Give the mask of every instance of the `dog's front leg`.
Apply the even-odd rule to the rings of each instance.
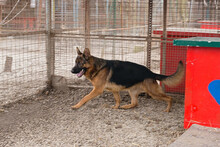
[[[113,92],[113,93],[115,100],[115,106],[111,107],[114,109],[118,109],[118,108],[120,104],[120,97],[119,92]]]
[[[78,109],[79,108],[84,104],[90,100],[101,94],[103,91],[101,88],[94,88],[91,92],[82,99],[81,98],[80,103],[79,101],[76,105],[72,106],[72,109]]]

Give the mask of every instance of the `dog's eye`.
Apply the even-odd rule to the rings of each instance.
[[[76,62],[76,63],[79,67],[83,67],[84,63],[82,62]]]

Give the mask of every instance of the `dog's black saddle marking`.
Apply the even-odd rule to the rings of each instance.
[[[109,60],[108,59],[107,64],[112,71],[112,77],[110,78],[110,82],[116,83],[116,84],[124,86],[127,88],[133,86],[133,85],[143,81],[144,80],[149,78],[151,79],[155,79],[156,74],[155,74],[146,67],[135,63],[124,61],[113,60]]]

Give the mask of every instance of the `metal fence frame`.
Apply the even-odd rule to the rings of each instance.
[[[65,35],[64,31],[66,31],[65,29],[61,30],[56,30],[53,28],[54,24],[53,23],[54,19],[51,13],[53,10],[55,6],[55,1],[46,0],[46,21],[47,47],[47,68],[48,86],[52,88],[52,78],[54,74],[55,66],[54,68],[55,60],[54,62],[55,54],[54,50],[55,48],[54,37],[69,37],[84,38],[85,40],[85,47],[90,48],[90,40],[93,39],[100,39],[121,40],[130,40],[131,37],[133,41],[135,37],[133,35],[132,37],[123,35],[122,36],[118,35],[94,35],[90,33],[90,1],[88,0],[84,0],[85,5],[85,9],[84,30],[84,34],[79,34],[69,33]],[[162,27],[163,33],[163,38],[157,37],[153,37],[152,34],[153,9],[153,4],[154,4],[153,0],[149,0],[148,3],[148,32],[146,37],[141,37],[137,36],[137,40],[142,40],[142,39],[147,42],[147,59],[146,64],[148,68],[151,68],[151,43],[154,42],[162,42],[163,44],[163,52],[161,53],[163,57],[162,60],[162,74],[165,74],[166,66],[165,67],[166,49],[166,43],[169,42],[167,37],[167,17],[168,6],[167,8],[168,3],[167,0],[163,0],[163,23]]]

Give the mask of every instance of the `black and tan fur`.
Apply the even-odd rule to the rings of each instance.
[[[167,101],[168,105],[165,111],[169,113],[172,103],[172,98],[164,93],[161,87],[157,82],[157,80],[163,83],[168,86],[175,86],[180,82],[184,75],[184,69],[182,61],[179,62],[178,69],[173,75],[167,76],[154,73],[144,66],[135,63],[123,61],[113,60],[107,60],[95,57],[91,55],[89,49],[86,48],[82,54],[78,48],[77,49],[78,56],[75,61],[75,66],[73,67],[71,72],[75,74],[79,77],[83,75],[91,82],[94,87],[92,91],[78,102],[76,105],[72,106],[73,110],[79,108],[84,104],[90,100],[103,93],[104,89],[112,92],[114,96],[115,100],[115,106],[112,107],[116,109],[120,107],[120,108],[127,109],[132,108],[138,105],[138,95],[144,92],[150,95],[152,98]],[[123,90],[127,90],[131,98],[131,104],[120,106],[120,97],[119,92]]]

